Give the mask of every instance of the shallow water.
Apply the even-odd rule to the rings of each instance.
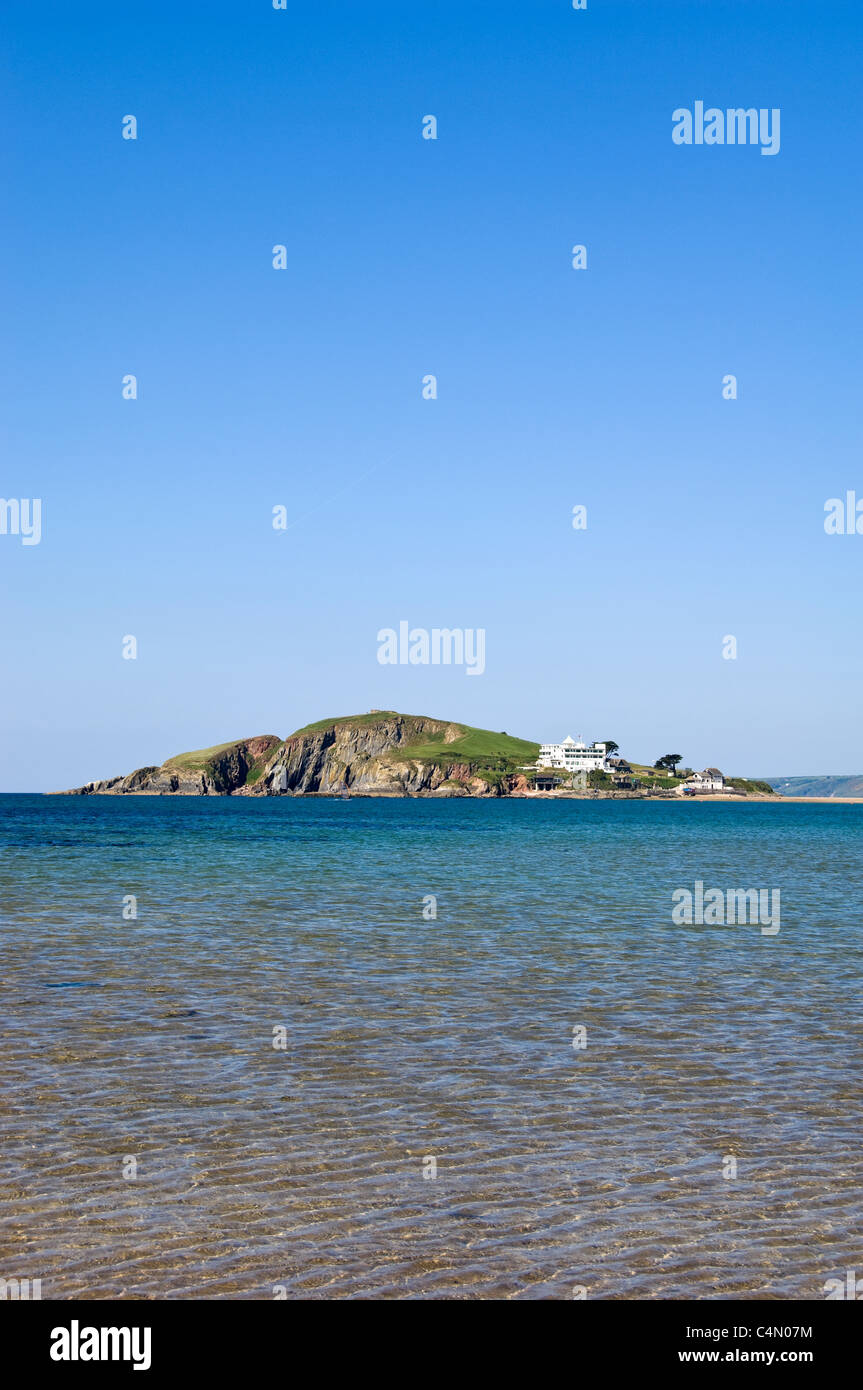
[[[0,797],[0,910],[3,956],[0,1149],[0,1277],[42,1278],[42,1297],[235,1297],[400,1297],[609,1298],[822,1298],[824,1280],[863,1269],[861,1123],[861,806],[500,801],[96,798]],[[754,926],[673,925],[671,893],[699,878],[709,886],[781,889],[781,930],[773,937]],[[138,919],[122,920],[124,894],[137,896]],[[437,895],[437,920],[423,920],[423,897]],[[587,1027],[587,1048],[573,1050],[573,1027]],[[286,1028],[286,1050],[272,1047],[277,1027]],[[737,1157],[737,1177],[723,1177],[728,1155]]]

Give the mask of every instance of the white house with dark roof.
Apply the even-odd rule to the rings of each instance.
[[[677,790],[682,791],[688,788],[697,792],[718,792],[726,790],[726,779],[718,768],[713,767],[694,773]]]

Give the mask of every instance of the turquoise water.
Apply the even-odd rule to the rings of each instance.
[[[824,1281],[863,1267],[861,1234],[861,806],[560,801],[53,798],[0,796],[0,908],[3,954],[0,1150],[0,1276],[42,1278],[44,1297],[254,1297],[411,1297],[598,1298],[821,1298]],[[755,926],[673,925],[672,892],[695,884],[781,889],[781,931],[772,937]],[[124,896],[137,896],[137,920],[122,920]],[[425,895],[437,896],[437,920],[423,920]],[[573,1027],[586,1027],[587,1048],[573,1049]],[[286,1049],[272,1047],[277,1027],[285,1028]]]

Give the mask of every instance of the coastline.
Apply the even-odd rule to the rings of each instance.
[[[582,791],[570,789],[558,789],[550,791],[517,791],[499,794],[485,794],[429,791],[403,792],[362,790],[322,792],[314,791],[281,793],[281,798],[301,800],[327,800],[342,801],[352,799],[413,800],[475,800],[479,801],[536,800],[633,801],[682,804],[718,802],[727,803],[788,804],[863,804],[863,797],[829,797],[710,793],[681,796],[671,793],[657,795],[643,792]],[[193,792],[144,791],[123,791],[122,797],[150,799],[199,799],[202,794]],[[240,793],[211,793],[212,799],[247,799]],[[116,799],[117,793],[105,792],[87,792],[87,799],[109,797]],[[75,796],[81,793],[50,791],[36,794],[52,797]]]

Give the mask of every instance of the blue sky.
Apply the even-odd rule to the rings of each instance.
[[[824,501],[863,486],[860,440],[859,6],[848,3],[593,0],[579,13],[566,0],[309,3],[68,4],[9,3],[3,48],[4,309],[1,495],[44,500],[44,536],[37,547],[0,535],[4,660],[0,790],[49,790],[159,762],[178,751],[375,707],[438,715],[535,739],[613,737],[639,761],[679,750],[689,764],[745,774],[861,772],[861,537],[824,534]],[[706,105],[781,108],[781,152],[768,159],[755,147],[677,147],[671,139],[673,109]],[[486,673],[471,680],[462,668],[380,666],[376,633],[405,619],[413,626],[486,629]],[[588,270],[571,269],[573,244],[588,246]],[[124,374],[138,376],[138,400],[121,399]],[[738,376],[739,399],[722,400],[724,374]],[[588,506],[588,530],[572,530],[573,505]],[[289,530],[273,531],[272,507],[287,506]],[[121,139],[122,116],[138,118],[138,140]],[[424,115],[438,117],[438,140],[420,138]],[[425,374],[438,376],[438,400],[421,399]],[[121,659],[124,635],[138,637],[138,660]],[[271,268],[276,243],[288,247],[288,270]],[[722,659],[725,635],[737,636],[738,659]]]

